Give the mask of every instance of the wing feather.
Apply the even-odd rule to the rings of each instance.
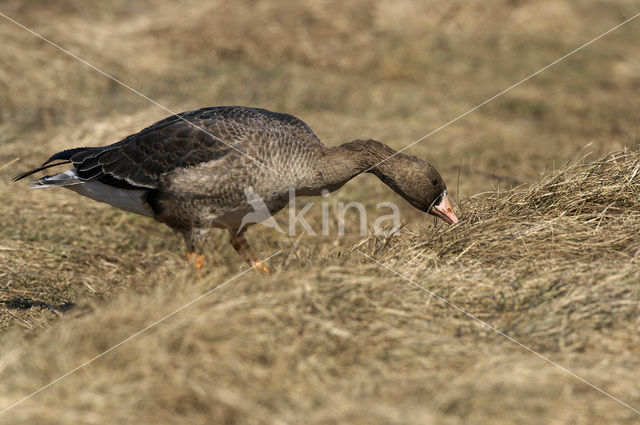
[[[261,109],[231,106],[206,108],[186,112],[168,117],[149,126],[137,133],[133,134],[114,144],[102,147],[80,148],[70,149],[53,155],[43,166],[57,159],[65,160],[59,164],[71,162],[81,180],[96,180],[115,187],[131,189],[157,189],[160,177],[174,169],[192,167],[230,155],[242,155],[237,151],[246,152],[248,148],[267,139],[288,143],[321,144],[319,139],[304,122],[290,115],[276,113]],[[18,176],[23,177],[43,168]]]

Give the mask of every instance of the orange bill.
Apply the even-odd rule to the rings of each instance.
[[[442,197],[439,203],[435,204],[430,210],[429,213],[436,216],[440,218],[447,223],[451,225],[455,224],[459,221],[452,208],[449,202],[445,192]]]

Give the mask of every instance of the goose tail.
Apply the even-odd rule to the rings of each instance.
[[[53,155],[39,167],[20,174],[14,177],[11,181],[15,182],[38,172],[49,168],[64,164],[72,163],[71,159],[74,154],[88,150],[90,150],[93,148],[86,148],[74,148],[59,152]],[[66,173],[61,173],[54,176],[47,176],[40,179],[32,183],[34,183],[61,175]]]
[[[53,187],[69,186],[79,184],[83,182],[78,178],[75,168],[64,172],[53,175],[43,177],[30,183],[30,188],[35,189]]]

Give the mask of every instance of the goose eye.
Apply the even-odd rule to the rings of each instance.
[[[431,183],[435,186],[439,185],[438,184],[438,180],[434,178],[434,179],[431,180]]]

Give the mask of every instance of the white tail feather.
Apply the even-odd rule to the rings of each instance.
[[[31,188],[65,187],[81,195],[94,200],[107,203],[117,208],[149,217],[153,217],[153,212],[145,200],[147,190],[131,190],[114,187],[95,181],[83,181],[78,178],[76,170],[72,169],[64,172],[50,176],[46,176],[31,183]]]
[[[30,185],[30,187],[35,189],[40,188],[54,187],[74,185],[82,183],[78,178],[75,170],[71,169],[61,173],[49,176],[46,176],[34,181]]]

